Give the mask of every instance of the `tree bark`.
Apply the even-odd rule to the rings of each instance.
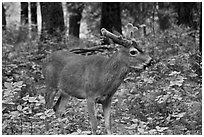
[[[79,2],[75,3],[67,3],[67,8],[70,15],[69,16],[69,35],[71,36],[75,36],[73,37],[79,38],[80,30],[80,22],[82,17],[82,13],[84,6],[84,4],[82,3],[78,3]]]
[[[28,2],[21,2],[21,25],[29,24],[28,23]]]
[[[32,27],[32,31],[37,31],[37,3],[35,2],[31,2],[31,21],[32,25],[31,23]]]
[[[178,25],[179,25],[183,24],[193,28],[196,29],[195,23],[193,19],[193,12],[196,7],[196,3],[194,2],[178,2],[174,4],[178,15]]]
[[[201,2],[200,11],[200,24],[199,37],[199,48],[201,55],[202,53],[202,4]]]
[[[41,41],[48,40],[55,40],[60,41],[62,40],[65,28],[64,24],[64,20],[62,7],[62,3],[58,2],[42,2],[40,3],[42,18],[42,24]]]
[[[7,25],[6,20],[6,16],[5,11],[6,13],[4,6],[2,2],[2,30],[6,30],[6,23]]]
[[[102,5],[102,9],[101,24],[101,28],[104,28],[113,33],[115,32],[113,31],[116,31],[120,33],[121,34],[122,34],[121,23],[121,16],[120,3],[118,2],[103,2]]]
[[[170,23],[169,18],[170,18],[168,13],[166,12],[168,9],[168,5],[167,4],[169,3],[159,2],[158,4],[159,8],[158,15],[159,19],[159,23],[160,29],[164,31],[165,30],[169,28],[171,24]]]

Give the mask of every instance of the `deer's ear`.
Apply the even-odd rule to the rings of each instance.
[[[133,38],[135,38],[135,34],[138,32],[138,28],[134,26],[131,31],[131,36],[130,34],[131,38],[130,36],[131,40]]]
[[[134,32],[132,30],[130,33],[130,37],[131,39],[134,38]]]
[[[132,29],[133,28],[133,24],[129,23],[127,25],[127,29]]]
[[[136,28],[134,25],[133,30],[133,32],[135,32],[139,30],[137,26]]]
[[[125,33],[125,37],[128,39],[131,39],[133,35],[132,36],[133,25],[130,23],[128,23],[126,27],[127,29]]]

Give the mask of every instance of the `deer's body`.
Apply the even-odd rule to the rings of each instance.
[[[84,99],[88,97],[92,97],[93,98],[97,101],[101,101],[105,99],[103,98],[108,95],[113,95],[117,88],[123,80],[124,79],[120,77],[124,77],[128,70],[125,64],[122,63],[117,61],[113,63],[113,62],[106,58],[102,56],[91,56],[84,58],[84,56],[77,57],[80,55],[77,55],[73,62],[71,62],[67,61],[67,64],[62,71],[62,74],[61,79],[59,79],[59,85],[61,90],[73,96]],[[66,74],[66,76],[64,75],[63,74]],[[113,59],[114,61],[114,56]]]
[[[120,54],[117,53],[111,57],[111,59],[99,55],[97,56],[89,56],[85,57],[81,55],[75,54],[68,51],[57,51],[49,57],[45,64],[45,73],[46,81],[48,86],[54,89],[58,88],[61,89],[63,94],[67,94],[76,97],[80,99],[84,99],[91,96],[98,102],[100,103],[108,97],[112,96],[120,85],[124,78],[128,72],[129,68],[125,61],[119,59]]]
[[[105,126],[108,134],[111,134],[110,119],[110,113],[111,101],[112,97],[118,88],[128,72],[130,67],[141,68],[146,64],[150,62],[151,58],[140,50],[136,42],[131,42],[127,47],[122,47],[109,58],[100,55],[84,56],[75,54],[68,51],[58,51],[50,55],[47,59],[44,66],[44,72],[47,88],[47,90],[45,98],[47,107],[52,107],[54,97],[56,93],[57,89],[60,89],[61,94],[59,98],[53,108],[57,113],[62,113],[65,109],[66,104],[69,100],[69,96],[73,96],[82,99],[86,99],[87,103],[90,120],[93,134],[96,134],[97,124],[97,120],[95,114],[95,103],[100,103],[102,104],[105,120]],[[115,36],[111,34],[111,37],[117,37]],[[120,38],[116,40],[120,42]]]

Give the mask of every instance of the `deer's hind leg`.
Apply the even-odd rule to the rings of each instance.
[[[56,88],[50,87],[46,87],[45,100],[46,104],[46,108],[48,108],[48,109],[53,107],[54,99],[55,95],[56,97],[57,89]]]

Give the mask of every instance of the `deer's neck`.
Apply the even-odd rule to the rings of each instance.
[[[109,58],[109,60],[105,63],[107,63],[106,66],[106,68],[105,68],[108,74],[113,76],[114,75],[116,75],[114,76],[118,78],[120,79],[124,79],[124,78],[129,71],[129,67],[127,66],[126,62],[124,62],[120,54],[121,53],[117,53],[113,54],[113,56]]]
[[[103,72],[101,77],[102,83],[100,80],[100,83],[101,87],[102,91],[99,97],[98,99],[97,97],[97,102],[102,102],[113,95],[116,91],[122,82],[126,75],[129,71],[129,69],[125,62],[123,62],[120,58],[120,57],[117,52],[116,54],[115,54],[103,63],[106,63],[104,64],[105,68],[103,68]],[[102,84],[103,82],[103,85],[101,85]]]

